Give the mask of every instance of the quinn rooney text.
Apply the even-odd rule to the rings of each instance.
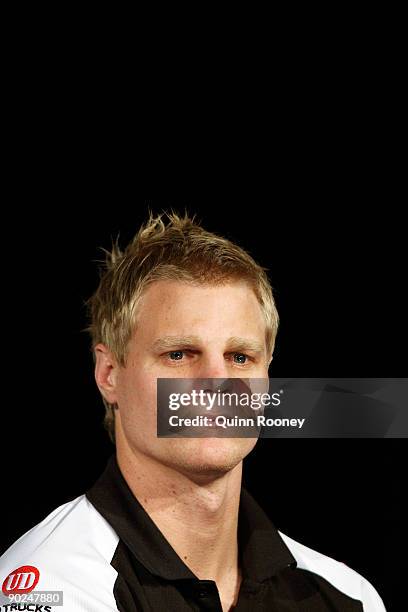
[[[251,417],[245,418],[241,418],[236,416],[231,418],[221,415],[213,417],[203,416],[202,415],[191,418],[184,418],[173,415],[169,417],[169,425],[172,427],[212,427],[214,426],[226,429],[230,427],[260,427],[264,426],[271,427],[296,427],[301,429],[305,421],[305,418],[300,419],[296,418],[268,418],[262,415],[257,415],[255,419]]]

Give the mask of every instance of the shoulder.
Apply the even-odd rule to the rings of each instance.
[[[296,560],[298,568],[306,570],[318,575],[324,579],[340,591],[354,599],[361,601],[363,605],[364,612],[384,612],[385,608],[381,598],[375,589],[368,580],[345,564],[316,551],[292,539],[279,531],[280,535]]]
[[[0,558],[0,585],[6,593],[16,585],[19,568],[35,568],[20,570],[28,585],[38,577],[36,584],[32,587],[37,591],[62,591],[64,604],[77,610],[116,610],[113,597],[113,585],[118,574],[110,564],[118,542],[118,536],[111,527],[83,495],[57,508],[42,521],[16,541]],[[14,578],[10,580],[9,575],[14,573]]]

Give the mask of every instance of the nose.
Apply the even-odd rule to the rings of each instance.
[[[201,389],[207,392],[212,392],[210,393],[216,392],[224,386],[226,379],[225,377],[204,378],[200,376],[194,379],[194,389]]]
[[[218,383],[212,379],[224,379],[229,377],[229,371],[223,355],[220,357],[213,355],[211,356],[203,357],[195,373],[196,377],[202,379],[201,383],[207,385],[209,390],[216,390]]]

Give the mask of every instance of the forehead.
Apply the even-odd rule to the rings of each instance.
[[[149,286],[144,293],[137,308],[137,318],[136,335],[151,339],[169,335],[194,335],[206,339],[222,338],[236,336],[257,339],[265,337],[265,321],[261,307],[252,288],[246,282],[232,282],[221,285],[193,285],[175,281],[156,281]]]

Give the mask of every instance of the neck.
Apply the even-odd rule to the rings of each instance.
[[[242,474],[242,462],[228,472],[213,477],[197,478],[179,472],[140,453],[121,453],[118,449],[118,464],[132,492],[179,556],[197,577],[202,580],[214,580],[217,584],[222,599],[227,600],[232,604],[239,590],[240,576],[238,561],[238,543],[237,538],[238,514]]]

